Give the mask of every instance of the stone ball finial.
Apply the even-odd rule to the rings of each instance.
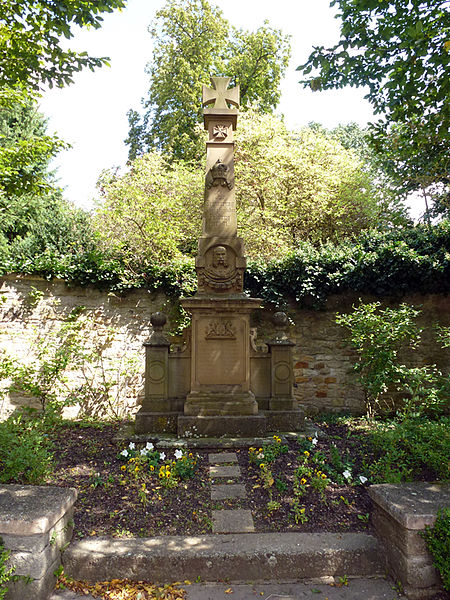
[[[152,314],[150,318],[150,321],[152,326],[154,330],[160,332],[163,328],[167,321],[167,317],[165,313],[161,312],[157,312]]]
[[[273,322],[276,327],[281,329],[287,327],[289,321],[288,318],[287,314],[281,311],[277,311],[273,316]]]
[[[279,342],[284,342],[287,338],[286,332],[288,328],[289,324],[289,319],[286,313],[281,311],[277,311],[273,316],[273,322],[275,326],[276,330],[276,334],[275,339]]]

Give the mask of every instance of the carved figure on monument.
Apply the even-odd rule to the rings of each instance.
[[[205,179],[205,185],[208,190],[213,187],[226,186],[230,191],[234,186],[234,182],[230,175],[230,170],[228,166],[224,163],[220,157],[216,162],[211,168],[208,172]]]
[[[236,339],[236,330],[231,321],[227,320],[217,320],[209,322],[205,335],[205,339]]]
[[[241,291],[243,278],[242,273],[243,269],[236,269],[236,258],[233,251],[222,245],[217,245],[208,250],[206,256],[206,265],[203,269],[198,269],[199,283],[199,291],[208,291],[208,289],[215,292],[232,290]]]

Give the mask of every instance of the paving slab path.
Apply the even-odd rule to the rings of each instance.
[[[221,501],[245,498],[245,485],[233,482],[241,477],[241,473],[240,468],[237,463],[237,456],[235,452],[223,452],[221,453],[212,453],[208,455],[208,459],[210,466],[209,470],[211,482],[211,499],[214,501]],[[222,506],[212,511],[212,529],[213,533],[250,533],[255,531],[253,518],[250,510],[239,508],[229,510]],[[224,483],[221,482],[227,479],[231,480]],[[221,483],[215,483],[218,479]]]
[[[405,598],[397,594],[393,581],[382,578],[358,578],[349,580],[348,585],[340,587],[333,586],[328,583],[301,583],[297,582],[285,583],[239,584],[229,583],[202,583],[183,586],[187,593],[186,600],[217,600],[231,598],[235,600],[249,600],[253,599],[266,600],[305,600],[309,599],[320,600],[401,600]],[[92,596],[78,595],[68,590],[58,590],[51,596],[50,600],[89,600],[93,600]]]

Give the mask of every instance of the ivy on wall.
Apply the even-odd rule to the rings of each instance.
[[[316,246],[305,242],[284,259],[272,262],[250,261],[244,278],[247,293],[282,307],[287,299],[294,299],[302,306],[320,309],[329,295],[352,292],[380,296],[398,296],[414,293],[448,293],[450,289],[450,221],[446,220],[433,227],[419,226],[383,232],[374,231],[365,233],[355,240],[336,244],[328,243]],[[163,292],[171,298],[192,295],[196,288],[196,279],[193,259],[187,257],[164,266],[153,263],[140,264],[129,270],[119,255],[109,255],[101,250],[89,248],[89,251],[62,255],[49,251],[27,259],[10,257],[0,263],[0,275],[15,273],[40,275],[48,279],[56,277],[71,283],[86,285],[91,284],[103,289],[118,291],[140,288]]]

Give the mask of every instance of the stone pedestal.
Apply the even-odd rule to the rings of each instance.
[[[243,297],[237,298],[195,298],[182,300],[182,306],[192,314],[191,334],[192,338],[191,371],[191,389],[184,406],[184,415],[191,416],[214,417],[208,421],[208,431],[212,428],[212,424],[217,417],[232,416],[254,416],[258,414],[258,405],[251,389],[250,372],[250,311],[260,306],[260,300]],[[223,424],[217,427],[217,433],[224,429]],[[255,422],[256,429],[260,429],[259,425]]]
[[[56,581],[55,571],[61,566],[61,555],[71,538],[73,530],[74,503],[77,497],[77,490],[70,488],[6,484],[0,486],[0,538],[10,555],[5,568],[15,567],[13,575],[18,576],[17,580],[7,584],[6,600],[46,600],[50,597]]]
[[[370,486],[369,493],[373,502],[372,521],[377,535],[383,543],[387,567],[392,576],[401,583],[404,594],[411,600],[420,600],[435,595],[441,588],[439,575],[433,564],[433,559],[428,551],[425,541],[421,535],[426,526],[433,526],[439,509],[450,506],[450,485],[443,483],[412,482],[397,484],[381,484]]]

